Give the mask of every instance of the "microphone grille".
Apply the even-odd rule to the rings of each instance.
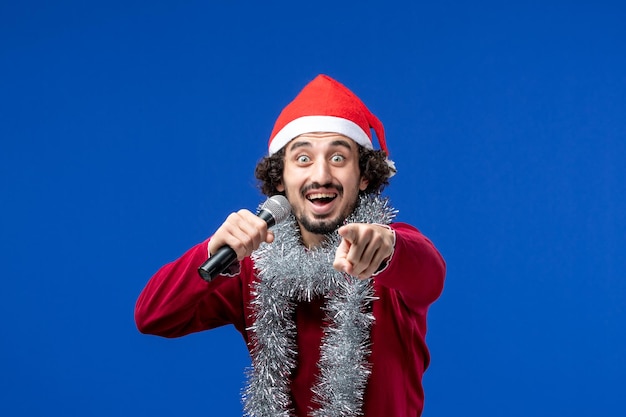
[[[262,205],[261,210],[265,210],[271,214],[276,224],[281,222],[287,218],[291,212],[291,208],[290,204],[287,199],[282,195],[274,195],[266,200]]]

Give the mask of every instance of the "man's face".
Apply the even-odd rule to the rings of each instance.
[[[345,136],[333,133],[307,133],[297,137],[285,146],[285,158],[282,183],[277,187],[278,191],[284,191],[292,207],[293,212],[300,226],[304,243],[308,246],[314,246],[320,243],[324,235],[336,229],[354,209],[358,200],[358,192],[366,189],[368,184],[360,175],[358,144]]]

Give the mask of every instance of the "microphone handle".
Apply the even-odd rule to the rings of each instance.
[[[236,252],[228,246],[224,246],[220,248],[197,269],[203,279],[209,282],[213,280],[217,276],[226,270],[237,258]]]

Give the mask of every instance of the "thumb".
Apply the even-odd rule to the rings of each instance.
[[[357,235],[357,227],[359,227],[355,224],[349,224],[343,226],[338,229],[338,233],[342,238],[351,243],[355,243],[355,242]]]

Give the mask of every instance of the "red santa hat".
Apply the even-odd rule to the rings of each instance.
[[[321,132],[331,132],[341,134],[351,139],[368,149],[373,149],[373,145],[371,129],[375,131],[381,149],[388,155],[383,124],[379,120],[354,93],[337,81],[325,75],[318,75],[315,79],[305,86],[292,102],[285,107],[276,121],[269,140],[269,156],[281,149],[294,138],[304,133]]]

